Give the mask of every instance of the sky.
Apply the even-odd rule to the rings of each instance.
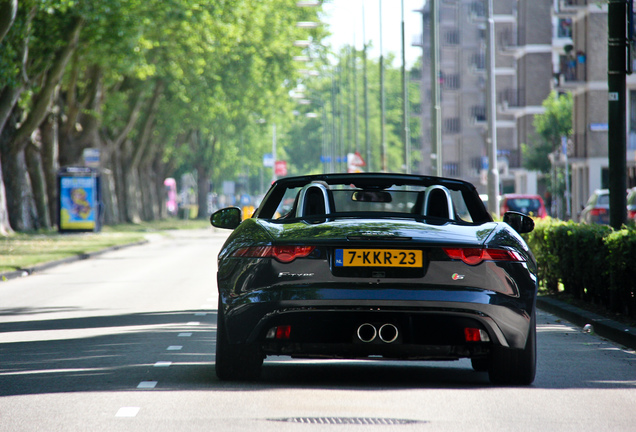
[[[380,58],[380,4],[382,12],[382,51],[385,57],[390,52],[394,53],[395,59],[393,66],[401,66],[401,34],[402,12],[401,2],[403,1],[404,7],[406,58],[407,66],[412,66],[421,54],[421,48],[412,46],[414,38],[422,32],[421,14],[413,10],[420,10],[425,3],[425,0],[326,0],[323,4],[324,13],[322,21],[327,24],[332,35],[327,41],[335,50],[344,45],[355,45],[360,51],[363,47],[363,29],[367,41],[372,41],[373,47],[369,54],[373,58]]]

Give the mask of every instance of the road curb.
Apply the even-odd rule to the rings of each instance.
[[[593,326],[595,334],[632,349],[636,349],[636,328],[631,326],[626,325],[597,314],[549,297],[538,296],[537,299],[537,307],[547,312],[551,313],[572,323],[578,326],[583,327],[589,323]]]
[[[145,244],[149,242],[148,240],[142,240],[137,242],[120,245],[116,245],[111,247],[88,253],[84,253],[58,260],[39,264],[32,267],[19,269],[15,271],[0,273],[0,282],[1,282],[28,276],[34,273],[43,271],[60,265],[87,259],[109,252],[129,247]]]

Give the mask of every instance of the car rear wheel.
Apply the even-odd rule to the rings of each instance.
[[[527,339],[525,349],[516,349],[501,347],[495,347],[492,352],[488,370],[490,381],[495,384],[508,385],[529,385],[534,381],[536,370],[536,315],[533,314]]]
[[[471,358],[471,363],[473,370],[479,372],[483,372],[488,371],[489,365],[489,359],[487,358]]]
[[[219,303],[217,322],[216,354],[215,365],[216,376],[221,380],[227,381],[248,380],[256,380],[260,375],[263,361],[263,357],[256,346],[252,344],[230,344],[228,340],[225,328],[225,322],[220,301]]]

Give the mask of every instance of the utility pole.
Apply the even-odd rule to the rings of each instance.
[[[500,214],[498,198],[499,192],[499,173],[497,164],[496,115],[496,108],[495,91],[496,87],[495,78],[495,46],[493,8],[493,0],[487,0],[487,27],[486,66],[487,80],[486,88],[488,127],[487,145],[488,163],[488,183],[487,187],[488,195],[488,211],[498,219]]]
[[[443,176],[441,126],[441,110],[439,80],[439,32],[438,28],[439,16],[439,0],[430,0],[430,8],[429,17],[431,49],[431,121],[431,158],[434,159],[435,167],[434,172],[436,176]]]
[[[385,126],[386,121],[385,116],[385,103],[384,80],[384,64],[382,32],[382,0],[379,0],[379,39],[380,57],[379,61],[380,83],[380,96],[381,118],[381,154],[382,172],[388,172],[387,161],[387,148]]]
[[[362,20],[363,40],[363,93],[364,113],[365,135],[365,141],[366,159],[367,171],[372,172],[371,157],[370,135],[369,126],[369,112],[368,89],[367,53],[366,27],[365,24],[365,15],[364,2],[362,2],[362,14],[363,22]]]
[[[630,0],[610,0],[608,7],[608,86],[609,90],[608,113],[608,146],[609,168],[610,210],[610,225],[617,230],[626,222],[626,188],[627,184],[626,161],[626,77],[627,71],[631,69],[628,64],[628,53],[629,48],[627,18],[632,11],[627,8],[632,6]]]
[[[404,6],[404,0],[401,0],[401,38],[402,46],[401,44],[402,54],[402,82],[403,110],[402,114],[403,120],[403,132],[404,154],[405,173],[410,174],[411,170],[410,155],[411,150],[410,147],[410,134],[408,104],[409,101],[408,96],[408,85],[406,69],[405,37]]]

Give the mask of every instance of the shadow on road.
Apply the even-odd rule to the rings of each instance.
[[[424,362],[293,360],[283,357],[274,357],[266,359],[261,379],[251,383],[221,382],[216,379],[213,366],[216,335],[216,312],[191,310],[187,311],[146,313],[0,323],[0,396],[77,392],[103,392],[134,391],[141,381],[157,381],[159,385],[152,391],[261,391],[276,388],[330,388],[370,390],[429,388],[470,389],[491,387],[486,373],[473,372],[468,361],[452,362]],[[562,389],[569,388],[636,388],[636,374],[633,367],[619,370],[603,368],[597,357],[575,369],[566,367],[581,353],[564,347],[559,353],[550,353],[542,344],[539,334],[539,366],[534,388]],[[49,310],[0,310],[0,316],[17,316],[56,312]],[[169,362],[170,367],[157,367],[157,362]],[[178,351],[168,350],[168,346],[183,346]],[[195,314],[204,316],[197,317],[198,325],[193,324]]]

